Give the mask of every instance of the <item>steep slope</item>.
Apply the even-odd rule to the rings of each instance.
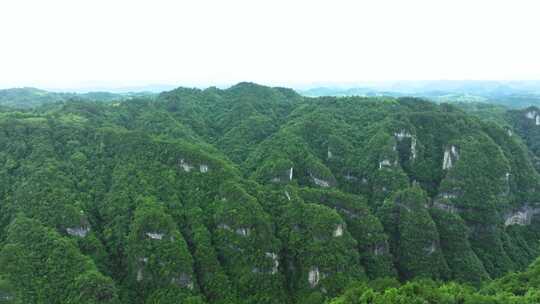
[[[527,150],[519,136],[498,125],[478,119],[454,107],[410,98],[305,98],[288,89],[242,83],[227,89],[176,89],[153,99],[140,98],[121,102],[74,101],[24,112],[5,110],[0,115],[0,267],[0,290],[25,303],[40,303],[33,288],[50,288],[49,303],[63,303],[84,292],[86,284],[75,285],[62,292],[57,285],[32,287],[18,283],[26,276],[41,282],[32,267],[16,270],[7,263],[23,263],[26,257],[17,257],[12,247],[24,246],[28,257],[39,256],[43,260],[63,259],[56,246],[30,247],[10,232],[23,222],[47,232],[53,242],[66,242],[73,257],[90,263],[82,273],[91,272],[92,276],[84,279],[99,281],[92,292],[123,303],[174,303],[178,301],[217,303],[320,303],[339,294],[351,283],[388,277],[400,279],[429,278],[480,284],[510,271],[523,269],[540,253],[536,242],[540,237],[539,177]],[[65,264],[66,272],[76,266]]]

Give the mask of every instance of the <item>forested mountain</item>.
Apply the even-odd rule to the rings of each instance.
[[[16,88],[0,90],[0,106],[11,107],[13,108],[26,109],[47,104],[72,100],[101,101],[127,100],[136,97],[149,97],[154,94],[147,92],[127,93],[117,94],[119,93],[101,92],[75,93],[62,93],[54,92],[28,87],[23,88]]]
[[[301,94],[311,97],[332,96],[387,96],[400,97],[411,96],[425,98],[438,103],[474,103],[495,104],[517,109],[524,108],[530,106],[540,106],[540,81],[506,81],[440,80],[438,81],[397,81],[366,83],[361,85],[343,84],[339,86],[329,87],[317,87],[305,90],[300,90]]]
[[[373,97],[303,97],[291,89],[266,87],[244,82],[227,89],[174,89],[153,98],[143,97],[111,102],[73,99],[25,111],[0,107],[0,226],[0,303],[325,303],[415,303],[412,298],[429,303],[537,303],[540,288],[537,263],[527,268],[540,253],[540,178],[537,170],[540,147],[540,110],[534,108],[514,111],[485,109],[480,116],[451,104],[437,104],[415,98]]]

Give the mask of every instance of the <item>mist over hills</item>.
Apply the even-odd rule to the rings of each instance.
[[[409,81],[374,83],[369,83],[359,86],[344,85],[340,86],[321,87],[317,87],[300,91],[301,94],[312,97],[323,96],[379,96],[384,95],[398,97],[410,96],[427,98],[436,102],[481,102],[498,104],[513,108],[521,108],[533,105],[540,106],[540,81],[444,81]]]
[[[148,97],[157,94],[145,91],[139,92],[115,93],[100,91],[95,91],[83,93],[57,92],[50,91],[29,87],[24,87],[22,88],[13,88],[0,90],[0,106],[3,106],[17,108],[32,108],[47,104],[62,102],[73,100],[102,101],[127,100],[136,97],[146,96]]]
[[[305,96],[311,97],[334,96],[342,97],[349,96],[357,96],[370,97],[381,96],[404,97],[408,96],[425,98],[437,102],[464,103],[486,103],[502,105],[511,108],[524,108],[528,106],[540,106],[540,81],[415,81],[369,82],[356,84],[306,85],[298,86],[295,90]],[[104,86],[89,87],[85,89],[61,90],[45,90],[27,87],[0,90],[0,106],[31,107],[37,106],[45,103],[60,102],[76,98],[90,100],[106,101],[126,99],[139,96],[152,96],[161,92],[174,89],[174,85],[148,85],[144,86],[126,86],[122,87]],[[229,86],[219,86],[224,89]]]

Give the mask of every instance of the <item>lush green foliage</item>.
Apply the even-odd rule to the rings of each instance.
[[[154,94],[147,92],[118,94],[107,92],[93,92],[77,94],[78,93],[64,93],[52,92],[28,87],[23,88],[17,88],[0,90],[0,106],[22,109],[28,109],[43,105],[52,105],[50,104],[65,102],[71,100],[98,101],[102,101],[109,102],[114,101],[127,100],[136,97],[152,97]]]
[[[427,280],[418,280],[410,281],[401,285],[396,281],[389,279],[379,279],[366,283],[359,283],[348,288],[343,295],[332,300],[330,304],[368,304],[401,303],[466,304],[525,304],[540,303],[540,260],[536,260],[525,272],[508,274],[503,277],[488,283],[480,289],[476,289],[467,285],[462,285],[455,283],[444,283]]]
[[[529,300],[538,296],[534,285],[519,292],[503,287],[515,296],[486,290],[481,293],[457,283],[434,283],[428,280],[453,281],[478,287],[507,273],[522,270],[539,255],[540,221],[535,215],[538,208],[540,180],[528,148],[535,153],[537,128],[520,121],[524,113],[512,112],[494,115],[506,123],[469,114],[450,104],[437,105],[417,98],[305,98],[288,89],[241,83],[226,90],[181,88],[150,98],[135,98],[119,102],[72,100],[25,111],[0,110],[0,300],[8,303],[320,303],[338,297],[336,303],[481,303],[480,301]],[[508,276],[534,281],[534,271],[509,275],[497,283],[511,285]]]

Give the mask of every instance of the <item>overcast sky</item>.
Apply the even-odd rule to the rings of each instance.
[[[196,85],[200,86],[230,84],[240,81],[252,81],[264,84],[290,85],[388,80],[474,79],[540,79],[540,1],[510,0],[506,1],[458,0],[358,0],[354,1],[278,0],[265,1],[249,0],[138,1],[134,0],[0,0],[0,87],[33,86],[52,88],[76,88],[101,85],[116,86],[155,84]]]

